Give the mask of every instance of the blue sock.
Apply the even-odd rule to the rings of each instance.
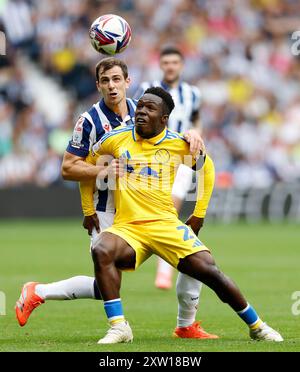
[[[116,299],[107,301],[104,301],[104,307],[108,320],[111,324],[115,324],[121,322],[125,320],[123,312],[122,303],[120,298]]]
[[[250,304],[249,305],[248,303],[246,308],[242,310],[237,312],[237,313],[244,322],[252,329],[256,329],[262,322],[261,320],[254,309]]]

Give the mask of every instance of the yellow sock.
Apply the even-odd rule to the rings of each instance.
[[[123,322],[125,322],[125,317],[123,316],[121,317],[120,315],[120,317],[110,320],[109,321],[110,324],[113,325]]]
[[[254,330],[260,327],[261,324],[263,323],[261,319],[259,318],[256,322],[250,325],[249,326],[250,329],[253,330]]]

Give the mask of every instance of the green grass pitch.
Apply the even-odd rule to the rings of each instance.
[[[0,351],[173,351],[300,351],[300,317],[292,314],[292,293],[300,290],[300,280],[299,225],[278,224],[274,225],[260,224],[240,224],[226,225],[206,224],[200,237],[212,251],[218,264],[222,270],[233,278],[264,320],[282,333],[285,342],[277,344],[251,341],[248,336],[248,329],[226,304],[221,303],[208,287],[203,287],[198,314],[198,319],[202,320],[205,329],[220,336],[220,340],[187,340],[172,338],[172,332],[176,323],[177,303],[174,289],[170,291],[162,291],[153,288],[156,260],[154,256],[134,273],[124,273],[123,278],[122,298],[125,314],[132,327],[135,336],[133,344],[97,345],[97,340],[107,331],[107,323],[101,302],[90,300],[62,301],[49,301],[34,311],[28,323],[24,328],[20,328],[15,320],[14,305],[19,295],[22,284],[27,281],[47,282],[60,280],[75,275],[93,275],[93,268],[89,250],[89,242],[79,220],[58,220],[56,221],[0,221],[0,290],[6,294],[6,316],[0,316]]]

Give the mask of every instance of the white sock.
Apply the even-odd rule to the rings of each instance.
[[[162,259],[163,258],[158,257],[158,267],[157,272],[165,275],[171,277],[173,272],[173,267],[168,263]]]
[[[176,286],[176,290],[178,301],[178,306],[177,327],[186,327],[192,325],[195,320],[197,311],[200,293],[202,286],[201,282],[189,276],[179,272],[177,279]]]
[[[46,284],[38,284],[35,289],[36,294],[45,300],[63,300],[86,299],[95,299],[94,286],[94,277],[82,276],[77,276],[68,279],[52,283]]]

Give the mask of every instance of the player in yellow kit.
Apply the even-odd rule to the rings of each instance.
[[[192,231],[178,220],[177,213],[171,197],[171,193],[177,169],[183,163],[190,166],[196,170],[197,166],[201,168],[200,172],[204,174],[199,177],[198,194],[198,201],[193,216],[202,219],[205,215],[212,191],[214,180],[214,166],[210,157],[206,154],[204,167],[202,169],[203,157],[196,162],[189,153],[187,143],[181,135],[166,128],[157,136],[142,142],[133,125],[128,127],[114,130],[93,148],[93,153],[88,156],[86,161],[96,165],[99,156],[110,153],[114,158],[119,159],[115,164],[124,167],[127,177],[118,177],[116,188],[122,191],[122,197],[116,191],[115,198],[116,213],[113,226],[118,225],[121,229],[123,223],[132,222],[136,224],[142,223],[138,233],[140,241],[147,239],[147,233],[144,223],[149,221],[153,222],[153,226],[165,241],[175,245],[178,249],[174,252],[177,257],[173,257],[173,266],[177,267],[178,259],[185,256],[190,249],[200,250],[196,247],[207,250]],[[88,216],[95,213],[93,199],[94,187],[93,182],[81,182],[81,196],[84,215]],[[170,222],[175,223],[176,235],[170,228]],[[136,267],[144,261],[144,256],[137,260]],[[158,245],[158,252],[153,252],[162,255],[166,254],[165,247],[161,253]],[[184,239],[182,245],[182,237],[177,234],[181,229]],[[156,220],[165,221],[157,226]],[[107,156],[101,162],[108,161]],[[144,190],[141,195],[137,190]],[[116,137],[118,145],[114,146]],[[189,239],[184,238],[188,233]]]
[[[63,176],[67,179],[80,181],[90,179],[94,180],[99,171],[98,167],[92,166],[85,161],[92,146],[109,131],[121,125],[125,126],[134,123],[134,113],[137,101],[126,98],[126,91],[130,82],[127,65],[121,60],[114,58],[104,58],[96,65],[96,87],[104,98],[94,105],[88,111],[83,113],[74,129],[73,138],[68,147],[62,166]],[[102,299],[94,276],[76,275],[76,276],[51,283],[28,282],[23,287],[15,308],[18,321],[21,326],[25,326],[33,310],[45,302],[52,300]],[[178,301],[177,326],[175,331],[178,337],[203,339],[212,338],[217,338],[217,336],[207,333],[195,319],[202,283],[184,274],[178,273],[176,285],[176,293]],[[94,197],[94,204],[96,208],[91,215],[85,216],[84,225],[90,235],[99,233],[113,223],[115,208],[111,190],[96,190]],[[200,137],[190,130],[183,135],[190,144],[190,153],[196,153],[204,148]]]
[[[121,277],[120,270],[133,270],[154,253],[161,257],[180,271],[206,284],[213,289],[222,301],[229,304],[248,325],[250,329],[250,336],[255,339],[271,341],[282,341],[280,334],[261,321],[254,309],[247,302],[235,284],[218,269],[207,247],[197,238],[196,234],[200,227],[199,206],[198,200],[193,214],[189,219],[190,228],[179,220],[171,199],[171,190],[176,170],[181,163],[188,164],[196,169],[200,167],[202,159],[188,161],[186,157],[189,153],[189,148],[181,136],[166,129],[168,117],[174,106],[172,98],[165,90],[156,87],[147,90],[138,103],[135,115],[135,125],[109,133],[96,145],[91,159],[97,160],[98,156],[108,154],[115,158],[108,167],[103,167],[100,178],[116,175],[115,201],[117,211],[113,226],[102,232],[92,248],[96,279],[104,301],[104,307],[111,326],[105,337],[99,340],[99,344],[106,344],[132,341],[133,337],[131,329],[124,316],[120,296]],[[83,204],[88,203],[93,192],[93,183],[81,184],[81,190],[84,195]]]

